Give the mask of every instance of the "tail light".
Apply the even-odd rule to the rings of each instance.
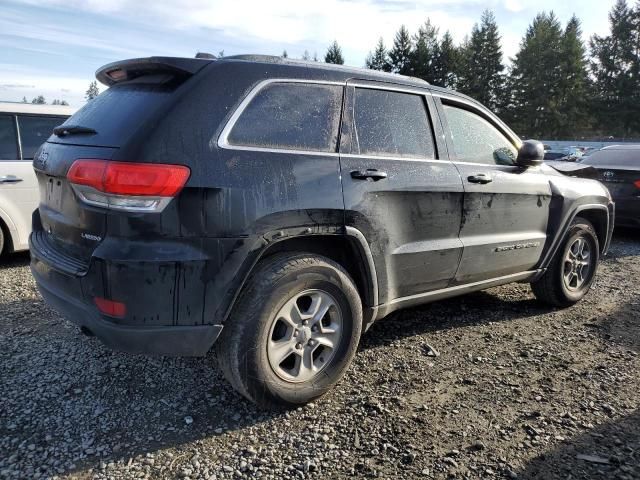
[[[636,180],[634,183],[635,186],[640,189],[640,180]]]
[[[105,315],[113,317],[122,318],[126,315],[126,306],[124,303],[111,300],[99,297],[95,297],[94,301],[99,311]]]
[[[78,159],[72,165],[67,174],[67,178],[74,190],[85,203],[92,205],[111,209],[138,212],[159,212],[163,210],[172,198],[176,196],[183,188],[190,175],[189,167],[178,165],[124,162],[115,162],[97,159]]]

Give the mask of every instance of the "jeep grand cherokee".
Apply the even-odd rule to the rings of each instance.
[[[543,147],[537,142],[523,142],[490,111],[466,96],[411,78],[371,71],[259,56],[240,56],[217,59],[151,58],[122,61],[100,68],[96,78],[110,87],[55,130],[34,158],[41,198],[33,219],[31,268],[44,298],[71,320],[113,348],[136,353],[204,356],[213,346],[225,376],[242,395],[263,406],[303,404],[323,394],[341,378],[356,352],[360,336],[373,322],[399,309],[512,282],[529,282],[539,300],[564,308],[587,294],[612,233],[613,205],[606,189],[597,181],[568,177],[543,163]]]

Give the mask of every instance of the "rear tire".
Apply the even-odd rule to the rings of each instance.
[[[323,395],[341,379],[356,353],[362,327],[362,305],[354,282],[340,265],[325,257],[307,253],[284,253],[269,257],[259,264],[243,289],[216,345],[216,353],[219,365],[225,377],[239,393],[258,405],[267,408],[296,406],[307,403]]]
[[[563,308],[573,305],[583,298],[589,291],[594,280],[599,260],[599,241],[593,225],[587,220],[577,216],[571,223],[565,240],[554,256],[548,269],[540,279],[530,284],[537,299],[550,305]]]

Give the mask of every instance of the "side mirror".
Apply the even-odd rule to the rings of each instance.
[[[525,140],[518,151],[518,155],[516,160],[516,164],[523,167],[529,167],[541,165],[544,159],[544,146],[541,142],[534,140]]]

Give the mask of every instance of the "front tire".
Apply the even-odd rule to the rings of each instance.
[[[308,253],[285,253],[275,255],[262,261],[243,289],[216,345],[216,352],[220,368],[227,379],[238,392],[258,405],[266,408],[295,406],[307,403],[323,395],[341,379],[354,356],[358,345],[362,327],[362,308],[361,301],[353,281],[342,267],[328,258]]]
[[[589,291],[594,280],[598,265],[600,251],[598,237],[592,224],[584,218],[576,217],[571,224],[565,240],[554,256],[549,267],[543,276],[535,282],[531,283],[532,290],[538,299],[550,305],[563,308],[573,305],[583,298]]]

